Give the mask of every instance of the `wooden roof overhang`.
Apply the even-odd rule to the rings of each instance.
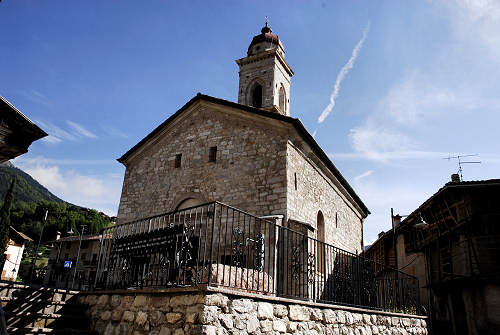
[[[486,187],[494,186],[500,188],[500,179],[493,179],[482,181],[453,182],[448,183],[439,190],[409,215],[406,219],[401,222],[400,229],[407,234],[408,239],[406,247],[411,251],[422,251],[423,248],[445,235],[455,233],[461,230],[469,223],[473,222],[473,217],[478,215],[474,209],[474,199],[473,192],[477,192]]]
[[[35,141],[48,135],[15,107],[4,98],[0,96],[0,163],[7,161],[27,152],[30,145]]]

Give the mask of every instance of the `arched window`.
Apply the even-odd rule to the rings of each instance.
[[[202,201],[198,199],[194,198],[186,198],[188,199],[184,199],[177,207],[176,210],[180,210],[191,207],[197,206],[202,204]]]
[[[318,211],[317,218],[317,241],[318,239],[316,250],[316,265],[317,271],[321,273],[325,273],[326,256],[325,251],[325,228],[324,217],[321,211]]]
[[[260,108],[262,107],[262,87],[260,84],[256,84],[253,88],[251,94],[251,104],[253,107]]]
[[[279,90],[279,106],[280,110],[284,113],[286,112],[286,95],[285,90],[283,86],[281,86]]]

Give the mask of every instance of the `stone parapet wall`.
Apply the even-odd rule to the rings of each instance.
[[[349,335],[374,334],[428,334],[426,318],[422,317],[354,308],[308,303],[287,299],[259,297],[253,294],[244,296],[218,292],[202,291],[192,292],[184,290],[153,292],[132,292],[128,291],[100,293],[90,293],[79,298],[81,303],[88,305],[88,313],[92,320],[93,329],[99,334],[130,334],[139,335],[144,334],[173,335],[204,334],[208,335],[291,334],[301,335],[312,334],[345,334]]]

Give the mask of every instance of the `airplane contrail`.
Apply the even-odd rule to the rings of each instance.
[[[367,36],[369,29],[370,25],[368,25],[363,32],[363,35],[361,39],[354,48],[352,52],[351,56],[347,63],[343,66],[337,76],[334,88],[330,97],[330,102],[326,108],[322,112],[318,119],[318,123],[322,123],[326,119],[333,109],[335,105],[335,101],[339,93],[341,84],[350,70],[352,69],[360,51]]]

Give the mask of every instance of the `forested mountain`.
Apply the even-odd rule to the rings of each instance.
[[[105,214],[92,209],[85,208],[66,203],[42,201],[36,202],[24,202],[20,201],[15,203],[11,210],[11,224],[15,229],[24,233],[36,241],[39,238],[45,213],[48,209],[47,222],[44,229],[42,241],[49,241],[55,239],[57,231],[61,232],[63,237],[69,235],[68,231],[72,230],[76,233],[77,228],[79,231],[84,224],[86,227],[85,234],[91,234],[98,233],[101,229],[110,225],[113,219]]]
[[[20,169],[16,168],[13,164],[9,162],[0,164],[0,201],[3,201],[13,177],[17,177],[16,186],[14,193],[14,201],[37,202],[44,200],[54,202],[64,202],[62,200],[53,194],[29,175]]]
[[[57,231],[61,232],[63,236],[67,236],[70,230],[76,233],[76,229],[81,229],[82,225],[86,225],[86,234],[93,233],[97,233],[103,228],[108,226],[112,223],[113,219],[105,214],[96,210],[82,207],[68,203],[55,196],[43,186],[26,173],[9,163],[0,164],[0,203],[2,202],[13,178],[16,177],[16,185],[14,191],[14,203],[11,209],[11,224],[15,229],[24,233],[37,242],[39,238],[45,213],[48,209],[47,221],[43,233],[42,241],[49,241],[55,239]]]

